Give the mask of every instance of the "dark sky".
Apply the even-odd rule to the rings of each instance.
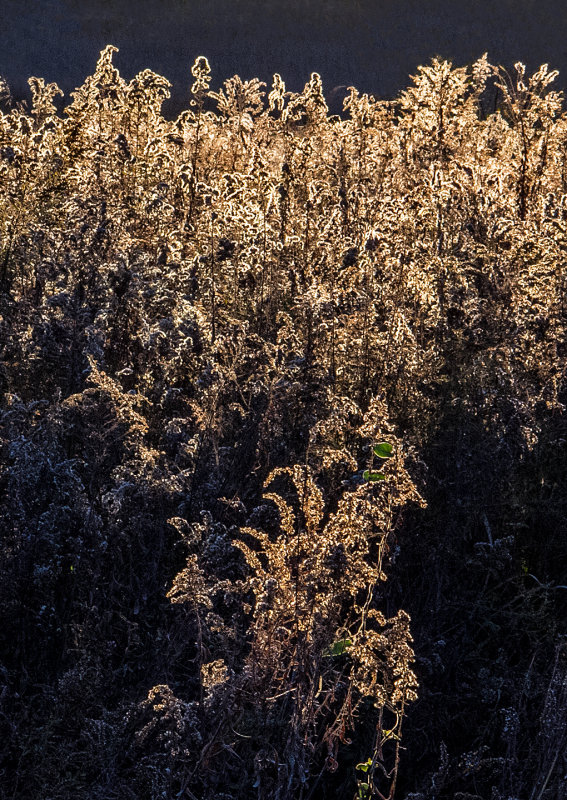
[[[0,0],[0,71],[18,97],[26,91],[26,78],[33,75],[57,82],[67,93],[93,72],[99,51],[109,42],[120,48],[114,62],[127,80],[146,66],[166,76],[173,84],[176,103],[185,103],[190,80],[189,69],[197,55],[207,55],[212,66],[214,85],[236,73],[247,79],[255,75],[269,82],[277,70],[291,89],[300,90],[312,71],[320,71],[327,95],[337,86],[351,84],[382,97],[393,97],[409,83],[409,74],[436,54],[463,65],[488,52],[490,61],[510,65],[521,59],[533,70],[545,61],[567,75],[567,0],[286,0],[97,0]]]

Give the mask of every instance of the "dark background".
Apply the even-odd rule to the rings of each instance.
[[[213,85],[237,73],[244,78],[256,76],[270,83],[273,72],[279,72],[292,90],[301,90],[311,71],[321,72],[327,97],[338,98],[341,86],[352,85],[386,99],[392,97],[409,84],[409,75],[436,54],[453,61],[456,66],[471,62],[487,51],[490,62],[510,65],[522,59],[532,71],[545,61],[560,72],[559,84],[562,88],[567,70],[567,4],[560,0],[101,0],[0,0],[0,75],[5,77],[17,99],[27,96],[27,78],[33,75],[57,82],[67,94],[92,73],[100,50],[108,43],[118,46],[115,63],[126,80],[146,67],[166,76],[174,84],[170,112],[186,104],[192,63],[197,55],[207,55],[213,70]]]

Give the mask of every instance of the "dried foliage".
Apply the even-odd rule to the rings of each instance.
[[[109,46],[61,116],[57,111],[58,86],[31,77],[32,107],[12,106],[7,87],[0,83],[0,730],[0,799],[88,800],[389,798],[476,800],[559,800],[567,797],[566,547],[567,161],[567,117],[546,64],[530,78],[520,63],[511,75],[482,58],[466,69],[435,59],[395,101],[383,102],[349,88],[342,117],[329,115],[320,77],[314,73],[301,93],[289,92],[278,74],[271,87],[235,76],[212,92],[210,64],[201,56],[192,67],[189,108],[172,121],[160,113],[171,84],[148,69],[126,83],[111,62],[116,48]]]

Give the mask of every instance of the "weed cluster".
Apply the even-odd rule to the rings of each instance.
[[[193,64],[190,107],[173,121],[160,114],[170,83],[148,69],[127,83],[118,75],[110,45],[61,117],[55,109],[58,86],[31,77],[32,109],[5,105],[0,114],[0,735],[0,798],[111,800],[393,798],[395,786],[409,798],[553,800],[567,796],[565,523],[567,298],[567,121],[546,64],[529,79],[520,63],[513,76],[481,59],[468,69],[435,59],[394,102],[382,102],[349,88],[344,117],[329,115],[319,75],[313,74],[301,93],[288,92],[279,74],[271,86],[234,77],[212,92],[210,66],[203,56]]]

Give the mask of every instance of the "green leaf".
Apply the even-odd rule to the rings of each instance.
[[[386,459],[391,457],[393,450],[393,446],[387,442],[383,442],[378,444],[373,447],[373,451],[376,456],[383,459]]]
[[[367,772],[372,765],[372,760],[370,757],[366,762],[357,764],[355,769],[365,772]]]
[[[369,470],[365,470],[363,474],[363,478],[364,480],[372,482],[385,480],[385,475],[381,473],[377,472],[370,472]]]
[[[323,655],[328,657],[331,656],[339,656],[344,654],[345,650],[352,645],[352,641],[347,638],[336,641],[330,648],[328,648],[324,651]]]
[[[521,559],[521,569],[523,574],[526,575],[528,574],[529,570],[527,562],[525,559]]]

